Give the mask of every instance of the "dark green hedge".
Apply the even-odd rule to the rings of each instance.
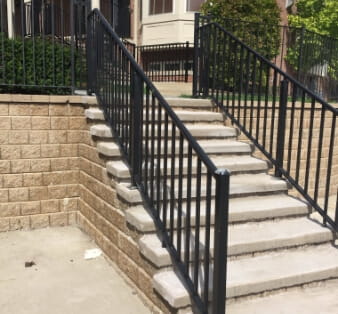
[[[58,42],[58,39],[47,37],[43,39],[40,37],[22,39],[22,38],[11,39],[7,38],[4,34],[0,34],[0,61],[1,65],[0,72],[0,92],[38,93],[66,94],[71,92],[71,48],[70,44]],[[78,64],[79,54],[76,54],[75,59]],[[74,67],[79,71],[79,67]]]

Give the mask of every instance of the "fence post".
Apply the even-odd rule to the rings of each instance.
[[[188,72],[189,56],[189,41],[186,42],[186,46],[185,53],[186,51],[185,60],[185,82],[188,82]]]
[[[131,107],[132,122],[131,126],[132,130],[131,147],[131,157],[132,179],[132,185],[137,187],[137,182],[139,182],[141,176],[142,154],[142,122],[143,100],[143,84],[142,80],[136,71],[133,71],[132,77],[133,81],[131,94],[132,100],[132,109]]]
[[[297,76],[297,80],[300,81],[301,65],[302,67],[303,52],[304,38],[305,32],[306,30],[304,26],[301,29],[300,45],[299,49],[298,64]]]
[[[225,314],[226,286],[227,262],[228,231],[229,198],[229,190],[230,174],[227,170],[219,169],[215,171],[216,183],[216,193],[215,197],[216,203],[215,214],[214,237],[214,266],[213,275],[212,314]]]
[[[198,57],[199,49],[199,27],[200,13],[195,13],[194,28],[194,47],[193,66],[193,89],[192,94],[193,92],[193,97],[197,97],[198,96],[197,87],[197,82],[199,74],[198,73],[198,69],[199,55]]]
[[[285,141],[286,116],[287,112],[288,90],[288,80],[284,78],[282,82],[281,80],[280,93],[280,98],[279,109],[278,122],[277,141],[276,156],[276,160],[277,164],[275,168],[275,176],[279,177],[283,176],[279,168],[283,168],[284,151]]]
[[[71,87],[72,93],[74,93],[75,87],[75,11],[74,4],[75,6],[74,0],[71,0],[70,5],[70,19],[71,39]]]

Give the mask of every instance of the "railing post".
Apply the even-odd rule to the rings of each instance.
[[[75,87],[75,21],[74,17],[75,13],[74,6],[75,5],[74,0],[71,0],[70,5],[70,20],[71,40],[71,87],[72,93],[74,93]]]
[[[142,121],[143,99],[143,83],[141,78],[136,71],[133,71],[132,76],[133,81],[131,94],[132,98],[132,108],[131,113],[132,117],[132,122],[131,126],[132,130],[131,147],[131,157],[132,179],[132,185],[137,187],[137,182],[139,182],[141,176],[142,154]]]
[[[286,116],[287,112],[288,90],[288,80],[284,79],[281,83],[280,90],[280,98],[279,109],[278,122],[277,141],[276,156],[276,160],[277,164],[275,168],[275,176],[281,177],[282,175],[280,168],[283,168],[285,138]]]
[[[216,199],[214,234],[214,259],[213,282],[212,307],[212,314],[225,314],[226,286],[227,262],[228,231],[229,198],[229,190],[230,174],[227,170],[219,169],[215,171],[216,181],[216,192],[215,201]]]
[[[194,48],[193,67],[193,92],[192,90],[193,97],[197,97],[198,96],[197,87],[197,82],[199,74],[198,72],[198,68],[199,56],[198,57],[199,51],[199,27],[200,13],[195,13],[194,28]]]
[[[185,81],[187,84],[188,80],[188,72],[189,56],[189,41],[186,42],[185,53],[186,51],[185,56]]]
[[[302,67],[303,51],[304,42],[305,32],[306,30],[304,26],[301,29],[300,43],[299,50],[298,63],[297,76],[297,80],[300,81],[301,67]]]

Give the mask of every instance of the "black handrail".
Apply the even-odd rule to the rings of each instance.
[[[87,40],[88,79],[90,91],[95,93],[106,118],[130,166],[132,182],[140,191],[149,208],[162,239],[164,245],[169,251],[191,295],[193,301],[201,313],[209,313],[208,306],[211,301],[212,313],[223,314],[225,305],[226,257],[227,241],[229,182],[229,173],[225,170],[218,170],[143,71],[101,13],[96,9],[89,14]],[[201,228],[205,228],[205,238],[201,244]],[[210,242],[212,232],[214,235],[214,248]],[[215,224],[212,228],[212,216],[215,217]],[[213,290],[209,290],[213,277]],[[205,221],[200,217],[204,211]],[[196,213],[193,221],[192,212]]]
[[[217,23],[213,22],[210,17],[202,17],[197,13],[195,23],[195,51],[194,96],[210,97],[271,162],[275,168],[275,174],[286,178],[309,203],[313,207],[322,215],[324,224],[329,223],[337,232],[338,228],[337,182],[338,178],[335,172],[338,153],[337,136],[337,119],[338,109],[326,102],[302,84],[245,44]],[[330,209],[337,212],[331,214]]]

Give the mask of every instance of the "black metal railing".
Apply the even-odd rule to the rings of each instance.
[[[138,62],[142,67],[147,76],[153,81],[172,82],[188,82],[192,80],[193,54],[193,45],[188,42],[184,43],[173,43],[154,45],[145,45],[136,47],[136,58]]]
[[[0,0],[0,92],[51,93],[71,93],[77,88],[85,89],[86,77],[85,43],[86,29],[86,18],[90,8],[90,0],[59,1],[55,0],[33,0],[28,2],[21,0],[15,2]],[[13,11],[9,16],[8,11]]]
[[[98,10],[93,10],[88,19],[87,52],[90,91],[95,93],[106,118],[130,167],[133,185],[139,188],[159,231],[164,246],[168,249],[179,272],[190,293],[195,306],[203,313],[210,313],[208,307],[211,301],[212,314],[224,314],[225,299],[226,263],[229,185],[229,172],[217,169],[141,68],[109,24]]]
[[[210,97],[217,105],[231,120],[260,150],[271,162],[274,166],[276,175],[285,177],[297,190],[323,217],[324,223],[328,223],[338,232],[338,226],[337,185],[338,181],[338,145],[337,108],[329,104],[241,41],[217,23],[212,22],[209,18],[202,17],[197,14],[195,25],[195,53],[194,96]]]
[[[323,98],[329,100],[338,100],[338,39],[323,35],[310,31],[305,28],[280,25],[270,25],[262,23],[257,23],[234,19],[222,19],[217,21],[228,31],[244,42],[248,46],[272,62],[285,72],[294,77],[309,89]]]

